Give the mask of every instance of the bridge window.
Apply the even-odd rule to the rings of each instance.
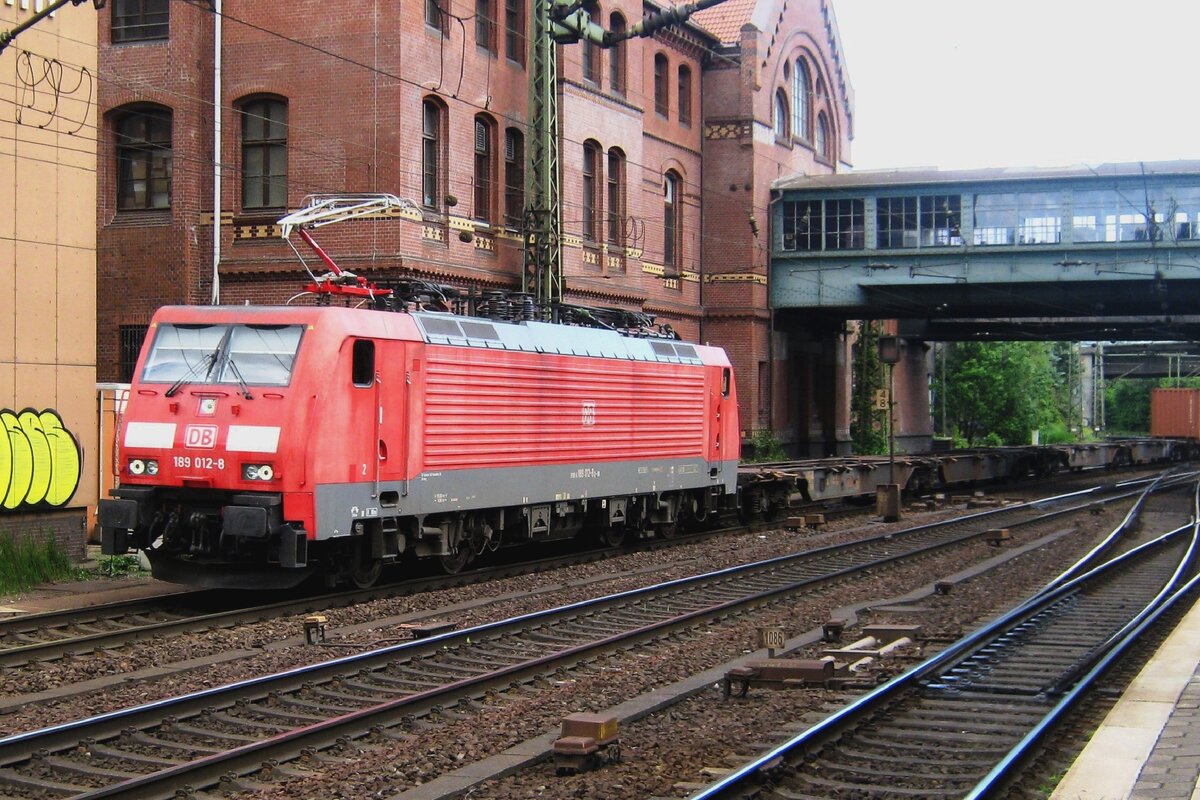
[[[877,247],[882,249],[945,246],[956,246],[962,244],[960,229],[961,219],[961,197],[957,195],[929,195],[916,197],[880,197],[877,202]]]
[[[974,220],[974,245],[1010,245],[1015,243],[1016,211],[1016,194],[997,194],[993,195],[977,195],[975,199]]]
[[[824,250],[859,249],[864,248],[864,201],[856,199],[847,200],[827,200],[825,210],[825,237]]]
[[[1200,188],[1169,189],[1163,209],[1169,214],[1171,223],[1166,232],[1166,237],[1176,241],[1180,241],[1200,239]]]
[[[957,195],[936,195],[920,197],[921,229],[921,245],[948,246],[961,245],[962,241],[960,232],[961,210],[961,198]]]
[[[1063,212],[1060,193],[1027,192],[989,195],[983,194],[975,196],[974,244],[983,246],[1019,244],[1023,245],[1056,244],[1061,242]]]
[[[918,245],[917,215],[918,197],[893,197],[891,198],[879,198],[877,202],[877,247],[883,249],[909,247],[914,247]]]
[[[1039,244],[1061,244],[1062,212],[1060,195],[1056,193],[1022,193],[1017,195],[1018,217],[1018,243],[1026,245]]]
[[[782,246],[784,250],[812,251],[821,249],[821,235],[824,227],[823,214],[823,203],[819,200],[798,201],[800,202],[784,201],[783,206],[782,234],[783,238]]]
[[[1077,242],[1110,242],[1162,240],[1165,214],[1155,208],[1162,203],[1162,198],[1149,197],[1149,209],[1153,215],[1153,223],[1148,223],[1145,193],[1127,194],[1109,190],[1077,191],[1074,196],[1073,225],[1072,241]]]
[[[830,200],[784,202],[783,207],[783,249],[804,251],[862,249],[865,245],[864,228],[865,204],[862,199]]]

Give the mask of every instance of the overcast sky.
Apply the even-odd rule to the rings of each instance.
[[[1049,166],[1200,158],[1200,0],[1144,0],[1134,3],[1111,0],[832,0],[855,96],[854,138],[849,156],[856,170],[925,165],[946,168]]]

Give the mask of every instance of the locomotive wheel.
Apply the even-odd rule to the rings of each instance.
[[[655,526],[658,537],[664,539],[672,539],[678,534],[678,526],[676,522],[671,522],[669,523],[660,523]]]
[[[380,576],[382,569],[382,562],[371,558],[364,543],[356,552],[354,564],[349,576],[351,581],[357,588],[366,589],[374,585]]]
[[[439,560],[442,570],[448,574],[457,574],[471,561],[471,550],[467,547],[460,546],[459,550],[451,555],[447,555],[439,556]]]

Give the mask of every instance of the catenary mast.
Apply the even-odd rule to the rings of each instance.
[[[561,210],[561,171],[559,149],[557,45],[573,43],[586,39],[601,47],[610,47],[625,39],[648,36],[663,28],[684,22],[695,12],[718,4],[724,0],[702,0],[648,15],[624,32],[614,33],[592,22],[581,0],[534,0],[530,54],[530,141],[526,153],[524,290],[533,295],[538,307],[549,309],[552,318],[563,298],[564,289],[561,246],[562,221]]]

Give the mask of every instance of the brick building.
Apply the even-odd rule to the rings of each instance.
[[[381,280],[404,275],[476,289],[517,289],[521,286],[525,156],[528,135],[529,0],[333,0],[285,4],[224,0],[220,25],[219,120],[213,118],[217,18],[206,3],[115,0],[100,13],[100,143],[98,155],[98,366],[101,380],[127,380],[150,315],[162,303],[211,303],[217,277],[220,303],[284,302],[297,293],[306,274],[273,222],[312,193],[387,192],[412,201],[411,211],[323,229],[317,237],[341,266]],[[565,291],[567,302],[644,310],[690,339],[725,345],[735,361],[745,429],[773,426],[787,441],[795,438],[786,341],[772,343],[766,297],[770,182],[784,174],[833,172],[848,161],[852,104],[829,0],[728,0],[668,30],[607,49],[580,43],[558,47]],[[586,3],[594,21],[613,31],[630,26],[660,6],[631,0]],[[214,260],[214,162],[220,163],[219,256]]]

